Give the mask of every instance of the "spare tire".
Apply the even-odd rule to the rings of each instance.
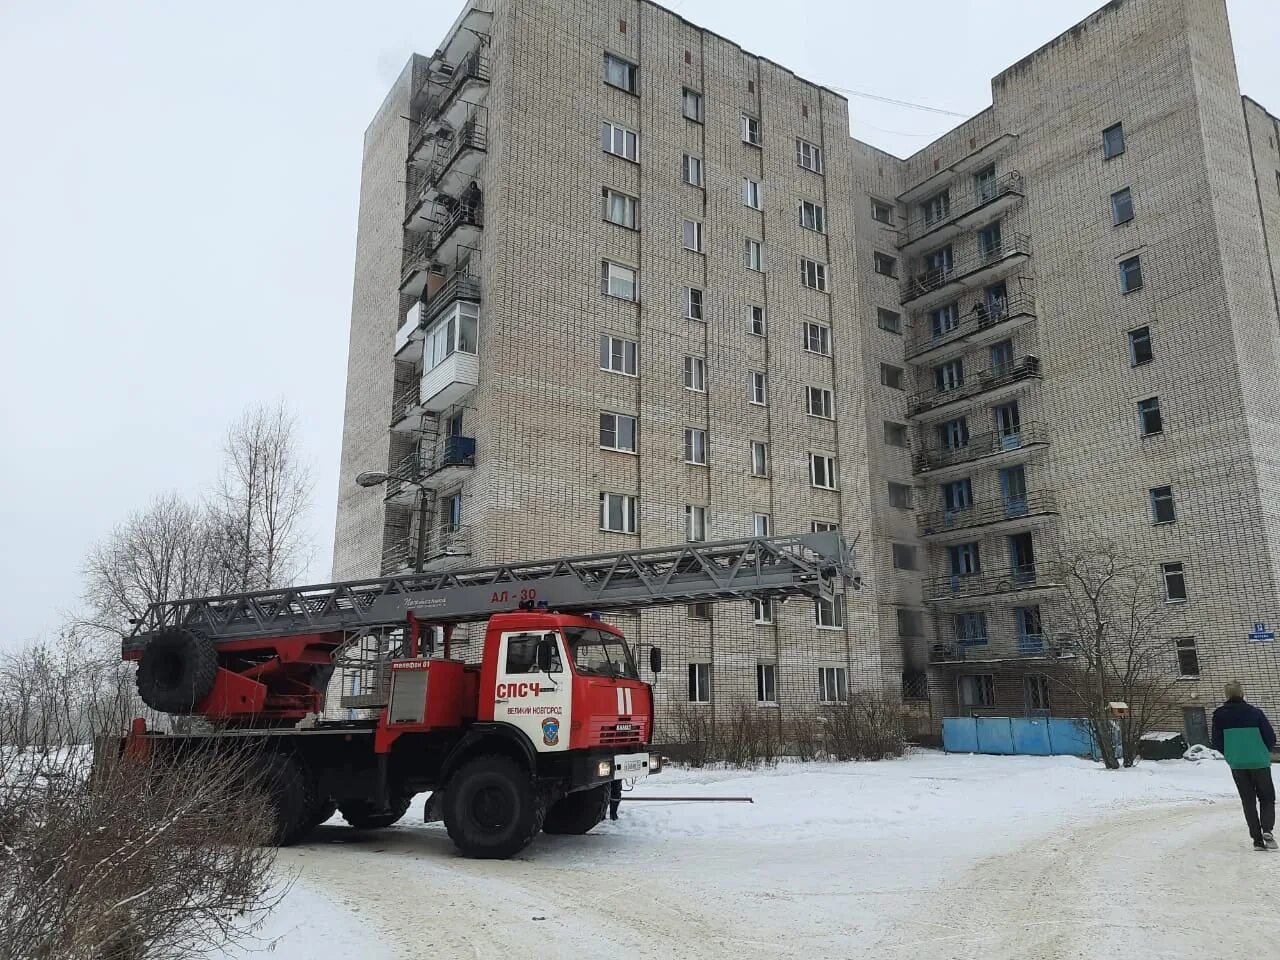
[[[211,640],[203,634],[180,628],[174,628],[159,633],[152,637],[144,649],[137,670],[136,683],[139,695],[147,706],[160,711],[173,714],[190,714],[213,688],[218,668],[216,650]]]

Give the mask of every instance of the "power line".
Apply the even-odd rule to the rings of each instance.
[[[906,107],[942,115],[964,119],[968,119],[970,115],[947,110],[922,104],[896,99],[827,84],[831,89],[844,94],[898,106]]]

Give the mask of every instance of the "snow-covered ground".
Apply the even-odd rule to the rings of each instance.
[[[281,852],[280,866],[298,877],[293,890],[263,932],[277,960],[397,960],[423,957],[632,958],[979,958],[990,960],[1126,957],[1130,960],[1280,956],[1280,854],[1252,852],[1228,771],[1221,761],[1146,763],[1116,774],[1074,758],[948,756],[924,751],[899,761],[855,764],[796,764],[758,772],[669,770],[636,789],[645,795],[752,796],[753,804],[623,803],[622,818],[583,837],[541,837],[517,859],[498,863],[459,858],[440,825],[421,825],[421,800],[399,826],[376,834],[356,834],[337,819],[320,828],[309,843]]]

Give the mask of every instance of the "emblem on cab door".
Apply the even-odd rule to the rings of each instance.
[[[551,717],[547,717],[541,721],[544,745],[550,746],[554,746],[558,744],[558,735],[560,722],[557,718]]]

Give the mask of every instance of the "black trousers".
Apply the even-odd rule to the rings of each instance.
[[[1231,772],[1241,799],[1251,837],[1256,840],[1261,838],[1262,832],[1271,832],[1275,825],[1275,811],[1276,793],[1270,768],[1257,769],[1238,769]]]

